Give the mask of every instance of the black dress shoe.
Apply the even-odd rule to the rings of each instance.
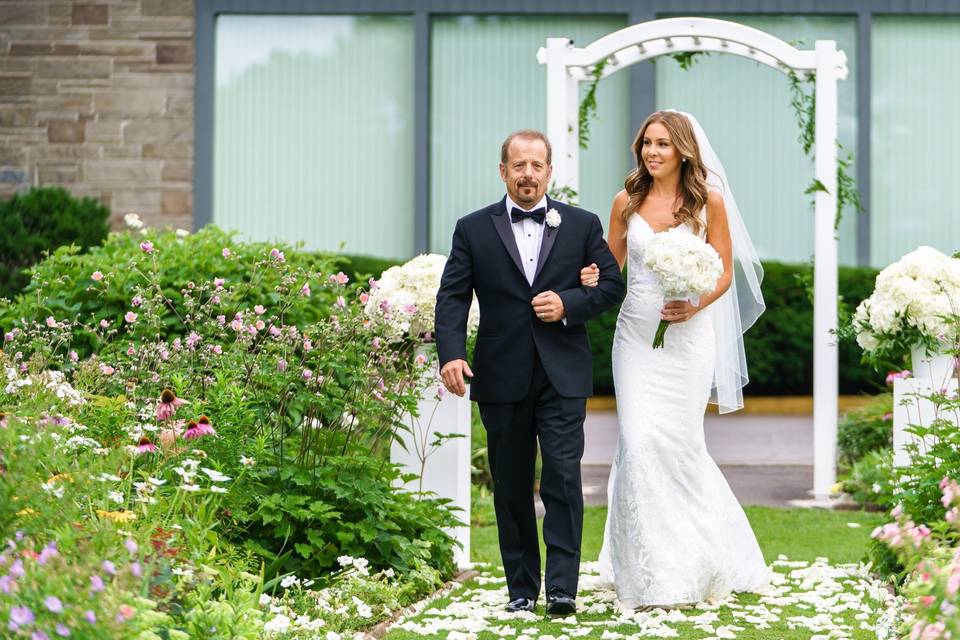
[[[563,589],[558,587],[551,587],[547,593],[547,613],[551,615],[570,615],[576,613],[575,597]]]
[[[513,613],[522,611],[526,611],[530,612],[534,611],[536,601],[534,599],[526,598],[518,598],[510,601],[505,607],[506,611]]]

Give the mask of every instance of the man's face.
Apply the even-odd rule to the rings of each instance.
[[[511,141],[507,151],[507,163],[500,163],[500,173],[511,199],[526,210],[538,203],[548,189],[553,167],[547,163],[547,147],[541,139],[518,136]]]

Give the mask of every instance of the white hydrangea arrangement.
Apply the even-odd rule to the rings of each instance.
[[[369,318],[386,326],[393,339],[397,340],[407,337],[418,339],[434,332],[436,296],[447,257],[437,254],[422,254],[401,265],[388,268],[378,281],[372,281],[365,311]],[[474,295],[467,323],[467,334],[475,331],[479,322],[479,306]]]
[[[924,346],[929,354],[958,339],[956,325],[950,317],[960,312],[960,259],[948,256],[931,247],[922,246],[881,271],[877,277],[874,291],[870,297],[860,303],[853,317],[853,326],[859,346],[864,350],[866,358],[877,364],[881,359],[918,346]]]
[[[714,290],[723,271],[722,259],[713,247],[698,237],[676,227],[664,232],[655,234],[646,244],[644,254],[645,265],[655,274],[666,300],[680,300],[707,294]],[[661,320],[653,342],[653,348],[663,347],[663,337],[669,322]]]

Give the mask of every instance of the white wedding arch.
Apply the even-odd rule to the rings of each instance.
[[[817,40],[813,50],[801,50],[765,32],[729,21],[693,17],[654,20],[633,25],[607,35],[582,48],[576,48],[568,38],[549,38],[537,54],[538,62],[547,66],[547,134],[553,146],[553,177],[558,186],[579,190],[579,83],[594,80],[596,65],[606,61],[598,77],[603,78],[646,59],[682,52],[712,52],[733,54],[754,60],[785,73],[810,74],[815,75],[815,178],[826,188],[815,194],[814,345],[814,496],[819,499],[827,498],[836,479],[836,450],[838,407],[838,351],[836,341],[838,290],[838,247],[834,224],[837,202],[837,130],[838,126],[837,81],[847,78],[846,55],[832,40]]]

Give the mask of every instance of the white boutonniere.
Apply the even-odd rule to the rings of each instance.
[[[561,221],[561,217],[559,213],[555,208],[551,208],[546,214],[545,221],[548,226],[552,228],[556,228],[560,225]]]

